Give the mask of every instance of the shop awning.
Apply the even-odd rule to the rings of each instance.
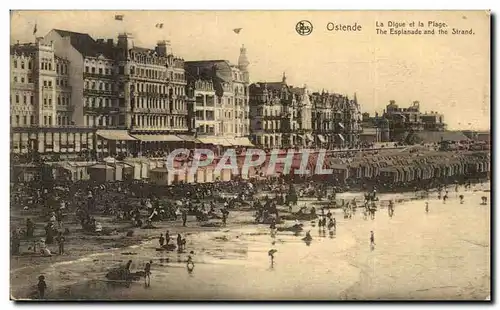
[[[150,134],[152,135],[134,135],[135,138],[141,141],[150,142],[178,142],[183,141],[183,140],[175,135],[156,135]]]
[[[306,138],[312,142],[314,142],[314,137],[310,134],[306,134]]]
[[[201,143],[206,144],[212,144],[216,145],[217,143],[217,142],[214,138],[204,137],[200,137],[196,139]]]
[[[345,141],[345,140],[342,134],[338,134],[339,138],[343,141]]]
[[[136,140],[136,139],[128,134],[127,130],[97,130],[97,135],[105,139],[110,140],[126,141],[131,140]]]
[[[322,135],[317,135],[317,136],[320,141],[320,142],[325,143],[326,141],[325,137]]]
[[[253,147],[254,145],[250,142],[248,138],[244,137],[238,137],[240,138],[235,138],[234,141],[235,145],[240,146],[249,146]]]
[[[187,142],[198,142],[196,138],[194,136],[190,135],[177,135],[177,137],[178,137],[184,141]]]
[[[229,139],[219,138],[217,143],[218,145],[227,146],[233,146],[233,143],[232,142],[236,143],[233,139]]]

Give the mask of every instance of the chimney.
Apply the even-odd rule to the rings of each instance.
[[[158,41],[157,44],[156,51],[159,56],[167,56],[170,48],[170,41],[166,40],[160,40],[162,41]]]
[[[103,44],[104,43],[104,39],[97,39],[96,42],[100,44]]]
[[[107,44],[111,46],[115,45],[114,44],[114,40],[112,39],[107,39]]]
[[[390,104],[395,104],[395,100],[390,100]]]

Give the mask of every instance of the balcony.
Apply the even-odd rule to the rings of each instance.
[[[86,96],[111,96],[113,95],[113,91],[111,90],[104,90],[88,89],[84,89],[83,91],[83,95]]]
[[[84,113],[101,114],[110,114],[117,113],[121,110],[120,109],[119,107],[84,107],[83,109]]]
[[[56,91],[70,91],[68,92],[72,91],[72,86],[67,85],[67,86],[56,85]]]
[[[170,110],[171,109],[163,108],[145,108],[135,107],[131,110],[135,113],[157,114],[165,114],[169,115],[172,114]]]
[[[87,78],[104,79],[113,79],[113,75],[111,74],[112,75],[101,73],[94,73],[84,72],[83,74],[83,78]]]

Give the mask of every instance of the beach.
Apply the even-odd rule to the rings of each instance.
[[[445,203],[437,198],[437,193],[432,193],[428,200],[413,200],[415,193],[380,194],[381,205],[374,219],[364,220],[360,210],[350,219],[344,219],[342,209],[331,210],[338,223],[335,234],[323,233],[314,223],[304,222],[305,231],[310,230],[313,240],[308,246],[301,239],[304,235],[295,236],[289,232],[279,232],[274,239],[270,236],[269,225],[252,224],[252,211],[231,211],[226,228],[202,227],[192,219],[183,228],[181,221],[156,223],[157,229],[148,230],[136,229],[133,238],[129,239],[119,236],[123,246],[82,251],[77,255],[69,253],[65,258],[32,258],[36,263],[23,267],[24,263],[11,267],[12,297],[16,299],[31,298],[39,274],[44,274],[48,285],[47,299],[140,300],[296,300],[310,299],[331,300],[401,300],[405,299],[426,300],[484,300],[490,293],[490,197],[489,184],[477,185],[468,191],[460,190],[465,202],[460,204],[458,196],[450,187],[450,199]],[[129,284],[106,281],[105,275],[110,268],[125,264],[130,258],[133,262],[131,270],[143,270],[145,262],[153,260],[151,284],[148,288],[140,281]],[[174,238],[178,232],[186,236],[187,242],[186,251],[193,251],[194,268],[190,273],[185,266],[188,253],[157,252],[159,234],[168,230]],[[386,200],[396,200],[395,214],[391,219],[383,205]],[[371,250],[369,240],[370,230],[375,232],[375,248]],[[350,199],[354,196],[362,197],[362,193],[343,193],[338,196]],[[267,252],[271,249],[277,249],[272,267]],[[312,200],[299,200],[299,205],[312,205]],[[481,196],[488,196],[488,205],[481,205]],[[429,212],[425,213],[425,201],[429,201]]]

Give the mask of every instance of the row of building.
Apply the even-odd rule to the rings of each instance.
[[[311,147],[333,148],[358,146],[362,143],[390,141],[406,130],[444,130],[444,122],[441,114],[421,114],[417,104],[407,109],[401,109],[392,101],[382,117],[371,118],[362,112],[357,98],[328,92],[312,92],[307,86],[297,87],[287,84],[285,72],[280,81],[250,83],[249,64],[245,47],[241,47],[237,66],[226,60],[187,61],[172,54],[170,41],[159,41],[154,48],[136,47],[131,33],[120,34],[117,39],[93,39],[89,34],[53,29],[46,36],[28,44],[15,44],[11,46],[11,151],[15,154],[56,154],[68,157],[90,155],[100,157],[120,155],[134,156],[165,152],[173,146],[196,143],[226,147],[233,146],[247,147],[253,145],[264,148]]]

